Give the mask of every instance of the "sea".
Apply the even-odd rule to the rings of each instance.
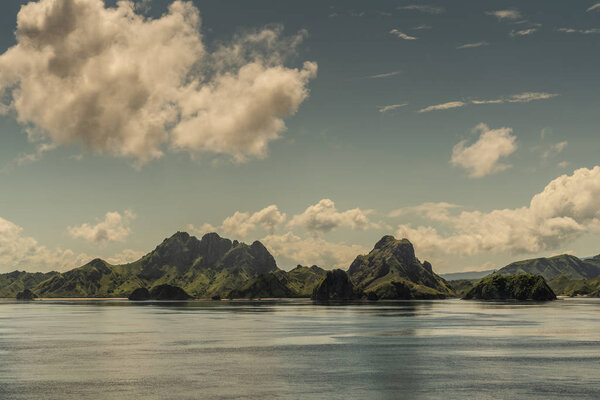
[[[316,304],[308,300],[145,302],[109,299],[101,300],[79,299],[18,302],[10,299],[0,300],[0,400],[170,399],[391,399],[600,399],[600,299],[568,298],[546,303],[488,302],[458,300],[410,301]]]

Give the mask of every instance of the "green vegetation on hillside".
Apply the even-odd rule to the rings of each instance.
[[[297,297],[297,293],[294,292],[278,279],[278,277],[273,273],[267,273],[259,276],[242,285],[240,288],[232,290],[227,297],[232,299],[241,298],[255,299],[262,298],[284,298]]]
[[[284,285],[288,287],[294,294],[294,297],[310,297],[315,289],[322,281],[325,278],[327,271],[315,265],[308,267],[299,265],[290,271],[277,270],[274,273]]]
[[[549,285],[557,295],[564,296],[577,296],[600,297],[600,276],[593,279],[571,279],[564,275],[560,275],[548,282]]]
[[[373,293],[381,299],[442,298],[453,296],[454,292],[450,286],[445,280],[434,273],[430,263],[426,262],[422,263],[416,258],[412,244],[407,239],[397,240],[392,236],[384,236],[375,246],[373,250],[367,255],[361,255],[356,258],[349,268],[348,273],[352,281],[359,289],[368,294]]]
[[[494,274],[480,280],[473,288],[469,290],[463,298],[468,299],[493,300],[529,300],[544,301],[557,299],[555,295],[542,276],[530,274],[521,274],[509,275]]]
[[[539,258],[520,261],[508,265],[497,272],[504,275],[513,275],[519,273],[528,273],[542,276],[549,281],[560,275],[563,275],[571,279],[585,279],[594,278],[600,275],[600,259],[583,260],[571,255],[564,254],[548,258]]]
[[[14,298],[16,294],[25,290],[26,289],[30,289],[36,286],[40,283],[60,273],[56,272],[40,273],[42,272],[31,273],[23,271],[14,271],[9,273],[0,274],[0,298]]]

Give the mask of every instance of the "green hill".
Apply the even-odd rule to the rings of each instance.
[[[286,298],[295,297],[298,295],[279,280],[277,276],[273,273],[266,273],[268,274],[263,274],[249,281],[240,287],[231,291],[227,297],[233,299],[246,298],[250,299],[265,298]]]
[[[593,279],[572,279],[564,275],[560,275],[548,282],[549,285],[557,295],[568,296],[577,296],[600,297],[600,276]]]
[[[498,274],[494,274],[488,277],[482,279],[464,295],[463,299],[498,300],[529,300],[544,301],[557,299],[555,295],[542,276],[538,275],[520,273],[510,276]]]
[[[42,272],[31,273],[23,271],[14,271],[9,273],[0,274],[0,298],[14,298],[18,293],[23,291],[26,289],[30,289],[36,286],[40,283],[60,273],[56,272],[40,273]]]
[[[519,273],[526,273],[540,275],[549,281],[560,275],[563,275],[571,279],[588,279],[600,276],[600,256],[587,260],[583,260],[571,255],[564,254],[548,258],[539,258],[520,261],[510,264],[498,271],[499,274],[508,275],[513,275]]]
[[[274,273],[279,279],[284,284],[298,297],[310,297],[316,287],[320,284],[327,274],[327,271],[315,265],[308,267],[299,265],[290,271],[277,270]]]
[[[379,299],[443,298],[455,295],[453,290],[447,282],[433,272],[431,264],[426,261],[422,263],[416,258],[413,246],[407,239],[397,240],[392,236],[384,236],[375,246],[373,250],[367,255],[361,255],[357,257],[348,269],[348,274],[355,285],[368,295],[372,291]]]

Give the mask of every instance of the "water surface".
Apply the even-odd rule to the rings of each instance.
[[[154,302],[132,303],[120,300],[48,300],[23,303],[0,299],[0,399],[162,399],[525,399],[600,399],[600,299],[566,299],[546,304],[473,302],[457,300],[373,303],[323,306],[306,301],[238,302]]]

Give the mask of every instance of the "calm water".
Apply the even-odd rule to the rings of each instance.
[[[29,304],[0,299],[0,399],[370,399],[600,399],[600,301],[592,299],[566,299],[544,305],[467,302],[459,300],[385,303],[337,306],[317,306],[308,301],[237,303],[217,302],[161,303],[132,304],[125,301],[37,301]]]

